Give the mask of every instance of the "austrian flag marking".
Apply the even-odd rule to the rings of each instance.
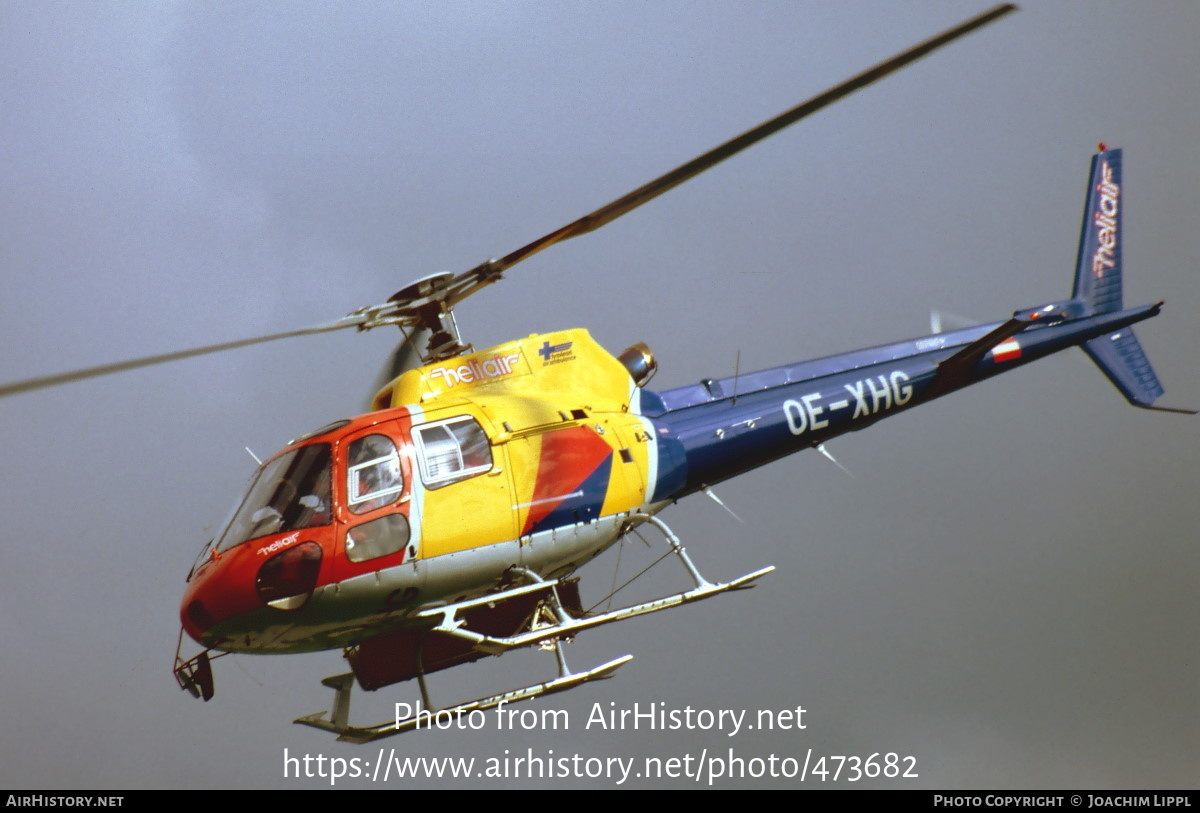
[[[991,353],[995,362],[1000,362],[1013,360],[1021,357],[1021,348],[1016,338],[1011,338],[993,347]]]

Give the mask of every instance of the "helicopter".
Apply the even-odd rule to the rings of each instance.
[[[657,507],[787,452],[822,445],[825,438],[856,428],[1050,351],[1033,341],[1053,338],[1064,347],[1092,340],[1064,328],[1091,319],[1098,336],[1116,335],[1119,307],[1102,309],[1090,292],[1079,292],[1060,307],[970,335],[948,334],[893,351],[891,366],[875,375],[883,351],[814,367],[749,374],[657,395],[646,389],[652,357],[637,349],[617,365],[582,333],[558,332],[475,353],[461,343],[451,308],[533,251],[588,230],[592,222],[460,277],[436,274],[401,292],[386,306],[349,318],[344,327],[368,328],[389,323],[433,335],[420,370],[407,372],[377,396],[372,413],[297,442],[267,462],[239,512],[193,572],[183,613],[191,634],[215,610],[199,594],[245,565],[244,593],[229,600],[247,602],[248,613],[277,620],[243,634],[273,638],[279,652],[298,633],[308,648],[350,648],[359,685],[372,683],[368,668],[385,668],[395,657],[372,660],[371,647],[392,644],[420,665],[416,677],[510,645],[564,638],[582,629],[562,619],[581,621],[565,578],[593,552],[589,546],[562,560],[533,560],[541,542],[558,545],[594,531],[596,549],[634,523],[656,528]],[[363,597],[351,597],[357,631],[304,628],[303,614],[316,614],[329,595],[407,567],[424,585],[398,585],[382,596],[382,614]],[[454,564],[450,575],[459,580],[438,598],[427,593],[437,564],[461,562],[488,537],[518,542],[525,573],[487,563]],[[203,655],[177,673],[187,687],[212,695]],[[236,647],[237,634],[199,629],[202,645]],[[540,479],[542,461],[556,475],[568,464],[579,483]],[[601,502],[588,479],[606,467],[609,481]],[[1107,369],[1126,371],[1130,356],[1123,355]],[[748,453],[729,469],[720,467],[741,449]],[[1118,169],[1112,184],[1120,188],[1118,156],[1103,159]],[[1152,403],[1155,396],[1135,387],[1135,397]],[[471,525],[470,534],[457,539],[458,523]],[[497,606],[511,613],[512,621],[494,614]],[[315,569],[314,589],[303,589]]]

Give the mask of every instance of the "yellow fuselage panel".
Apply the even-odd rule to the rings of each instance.
[[[476,418],[489,438],[493,463],[491,470],[461,481],[424,489],[421,524],[423,556],[437,556],[632,510],[644,504],[653,443],[640,417],[628,413],[632,382],[623,365],[595,342],[584,329],[530,337],[449,361],[409,371],[390,384],[390,402],[416,404],[429,424],[464,415]]]
[[[585,329],[574,329],[555,333],[535,335],[457,358],[408,371],[391,382],[376,398],[394,404],[420,404],[425,410],[430,408],[430,401],[447,396],[469,397],[473,400],[494,397],[516,397],[544,402],[558,408],[571,403],[577,407],[585,400],[597,411],[627,411],[631,384],[629,375],[622,364],[593,340]],[[390,398],[382,397],[390,390]]]

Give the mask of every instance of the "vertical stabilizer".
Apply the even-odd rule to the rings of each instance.
[[[1073,294],[1073,298],[1084,300],[1092,313],[1107,313],[1122,309],[1122,260],[1123,238],[1121,224],[1124,206],[1122,182],[1122,153],[1121,149],[1105,150],[1101,144],[1102,151],[1093,157],[1086,199]]]
[[[1073,293],[1073,298],[1082,302],[1087,316],[1110,313],[1123,309],[1122,268],[1124,197],[1122,170],[1122,150],[1109,150],[1101,143],[1099,153],[1094,156],[1089,177]],[[1145,408],[1184,412],[1193,411],[1152,406],[1164,391],[1131,326],[1087,341],[1081,347],[1132,404]]]

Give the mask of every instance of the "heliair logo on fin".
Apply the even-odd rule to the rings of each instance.
[[[1105,270],[1115,268],[1115,252],[1117,248],[1117,219],[1119,207],[1118,200],[1120,188],[1113,180],[1113,171],[1108,161],[1103,161],[1101,174],[1102,180],[1096,187],[1100,195],[1094,221],[1099,230],[1096,237],[1098,245],[1092,260],[1092,269],[1096,279],[1103,279]]]

